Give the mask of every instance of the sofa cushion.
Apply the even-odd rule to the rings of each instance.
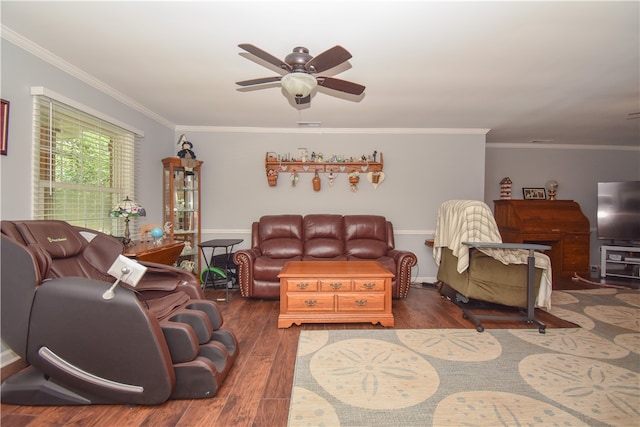
[[[351,215],[344,216],[345,254],[349,257],[354,257],[362,259],[376,259],[385,256],[389,249],[387,234],[387,222],[385,217],[372,215]]]
[[[302,257],[297,257],[282,259],[278,259],[265,256],[260,256],[255,259],[253,276],[256,281],[261,281],[278,282],[279,280],[278,275],[281,271],[287,261],[298,261],[302,260]]]
[[[303,244],[302,240],[303,232],[301,215],[272,215],[262,217],[259,222],[260,248],[263,255],[275,259],[286,259],[303,256]]]
[[[303,220],[304,240],[304,253],[305,259],[335,259],[339,257],[344,258],[344,234],[343,217],[340,215],[312,215],[305,216]]]
[[[393,258],[388,256],[384,256],[376,258],[362,258],[351,256],[346,260],[351,261],[374,261],[379,262],[382,266],[386,268],[391,272],[395,273],[396,269],[396,263]],[[395,281],[395,277],[391,280]]]

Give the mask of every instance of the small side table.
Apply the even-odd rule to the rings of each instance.
[[[125,248],[124,255],[139,261],[146,261],[168,265],[173,265],[180,255],[185,244],[184,242],[168,240],[163,240],[158,244],[151,242],[140,242],[130,247]]]
[[[225,286],[225,298],[218,298],[217,301],[224,301],[229,302],[229,289],[228,282],[230,280],[230,270],[231,256],[233,252],[233,247],[243,241],[243,239],[214,239],[199,243],[199,246],[206,264],[206,273],[205,273],[202,285],[204,289],[211,274],[214,274],[210,271],[214,265],[214,256],[217,248],[224,248],[225,261],[224,266],[224,271],[226,275]],[[211,248],[212,250],[210,257],[208,258],[205,252],[205,248]]]

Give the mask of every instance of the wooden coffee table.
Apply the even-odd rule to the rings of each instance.
[[[394,326],[391,290],[393,274],[376,261],[293,261],[286,263],[280,274],[280,312],[278,320],[278,328],[285,328],[303,323],[342,323],[369,322],[389,327]]]

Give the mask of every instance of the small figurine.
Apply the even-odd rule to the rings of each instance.
[[[348,177],[350,185],[350,188],[352,192],[357,192],[358,188],[357,187],[358,184],[360,179],[358,171],[355,171],[348,173]]]
[[[331,187],[333,187],[335,178],[335,174],[334,176],[333,172],[330,172],[329,176],[328,177],[328,182]]]
[[[512,189],[512,180],[508,177],[506,177],[501,180],[500,185],[500,199],[511,199]]]
[[[193,261],[188,260],[184,260],[180,263],[179,268],[189,272],[193,272],[195,267],[195,262]]]
[[[164,236],[166,240],[170,234],[173,227],[173,226],[174,225],[169,222],[165,222],[163,229],[164,228],[165,235]]]
[[[150,241],[152,236],[152,230],[161,226],[158,224],[143,224],[141,225],[140,226],[140,236],[142,241]]]
[[[196,156],[192,149],[193,148],[193,144],[187,140],[186,135],[182,134],[178,142],[182,149],[176,155],[181,159],[181,163],[185,170],[192,173],[193,167],[197,166]]]

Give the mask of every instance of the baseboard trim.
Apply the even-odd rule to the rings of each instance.
[[[25,361],[10,350],[4,350],[0,355],[2,362],[0,368],[0,382],[4,382],[11,376],[15,374],[28,366],[28,365]]]

